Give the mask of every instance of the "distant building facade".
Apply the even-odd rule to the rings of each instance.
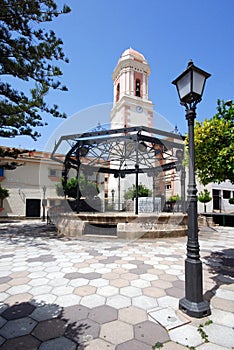
[[[13,170],[7,170],[0,166],[0,182],[2,187],[8,189],[9,193],[9,196],[3,200],[0,216],[38,217],[43,217],[43,210],[45,210],[45,216],[48,208],[59,203],[59,198],[56,193],[56,183],[60,182],[61,178],[61,165],[58,163],[51,160],[50,153],[36,151],[21,154],[17,159],[5,158],[3,163],[13,161],[19,165]]]

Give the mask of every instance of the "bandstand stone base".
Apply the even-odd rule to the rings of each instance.
[[[128,239],[149,238],[178,237],[187,235],[187,214],[177,213],[162,213],[158,214],[154,213],[141,213],[137,215],[127,212],[121,213],[117,213],[82,213],[78,214],[74,213],[64,213],[60,214],[56,221],[56,223],[58,234],[66,237],[75,238],[81,237],[87,235],[110,236],[122,239]]]

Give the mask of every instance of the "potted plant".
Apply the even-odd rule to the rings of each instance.
[[[229,204],[234,204],[234,197],[230,198],[229,199]]]
[[[181,197],[177,194],[170,196],[170,199],[169,197],[168,201],[170,205],[170,210],[172,210],[174,214],[175,206],[175,204],[177,201],[181,201]]]
[[[3,209],[3,200],[9,196],[9,192],[8,190],[1,187],[1,184],[0,186],[0,211],[4,210]]]
[[[211,195],[210,197],[210,192],[206,189],[205,188],[203,193],[202,191],[200,192],[199,192],[198,196],[198,200],[202,203],[204,204],[204,213],[206,213],[206,203],[210,202],[212,199]]]

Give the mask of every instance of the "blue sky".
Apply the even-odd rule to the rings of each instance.
[[[54,134],[57,128],[56,140],[63,133],[71,132],[65,127],[69,123],[73,133],[85,132],[91,126],[107,122],[108,116],[91,108],[88,118],[81,111],[96,105],[111,103],[113,94],[112,73],[122,52],[130,47],[142,53],[147,60],[151,68],[151,73],[149,81],[149,96],[155,106],[155,110],[173,125],[177,125],[181,133],[185,133],[187,129],[184,108],[180,105],[176,89],[171,83],[186,67],[189,59],[193,59],[194,64],[212,74],[207,82],[202,101],[197,107],[197,119],[201,120],[212,117],[216,112],[216,103],[218,98],[226,100],[234,99],[234,52],[233,48],[234,26],[233,22],[234,0],[197,0],[193,2],[185,0],[75,0],[57,0],[58,4],[68,3],[72,10],[70,14],[61,16],[49,25],[64,42],[64,51],[70,60],[70,64],[60,64],[64,73],[62,80],[67,86],[70,91],[62,93],[49,93],[46,100],[50,103],[57,103],[68,116],[67,121],[51,118],[47,119],[49,126],[38,129],[42,135],[36,143],[28,137],[21,137],[9,140],[1,138],[0,143],[6,145],[19,146],[44,150],[47,142]]]

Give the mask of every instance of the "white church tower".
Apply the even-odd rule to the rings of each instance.
[[[150,68],[146,60],[142,54],[130,48],[124,51],[119,60],[117,65],[114,70],[112,77],[114,85],[114,102],[111,114],[111,129],[121,128],[123,127],[140,126],[153,127],[153,103],[149,100],[148,93],[148,78],[150,74]]]

